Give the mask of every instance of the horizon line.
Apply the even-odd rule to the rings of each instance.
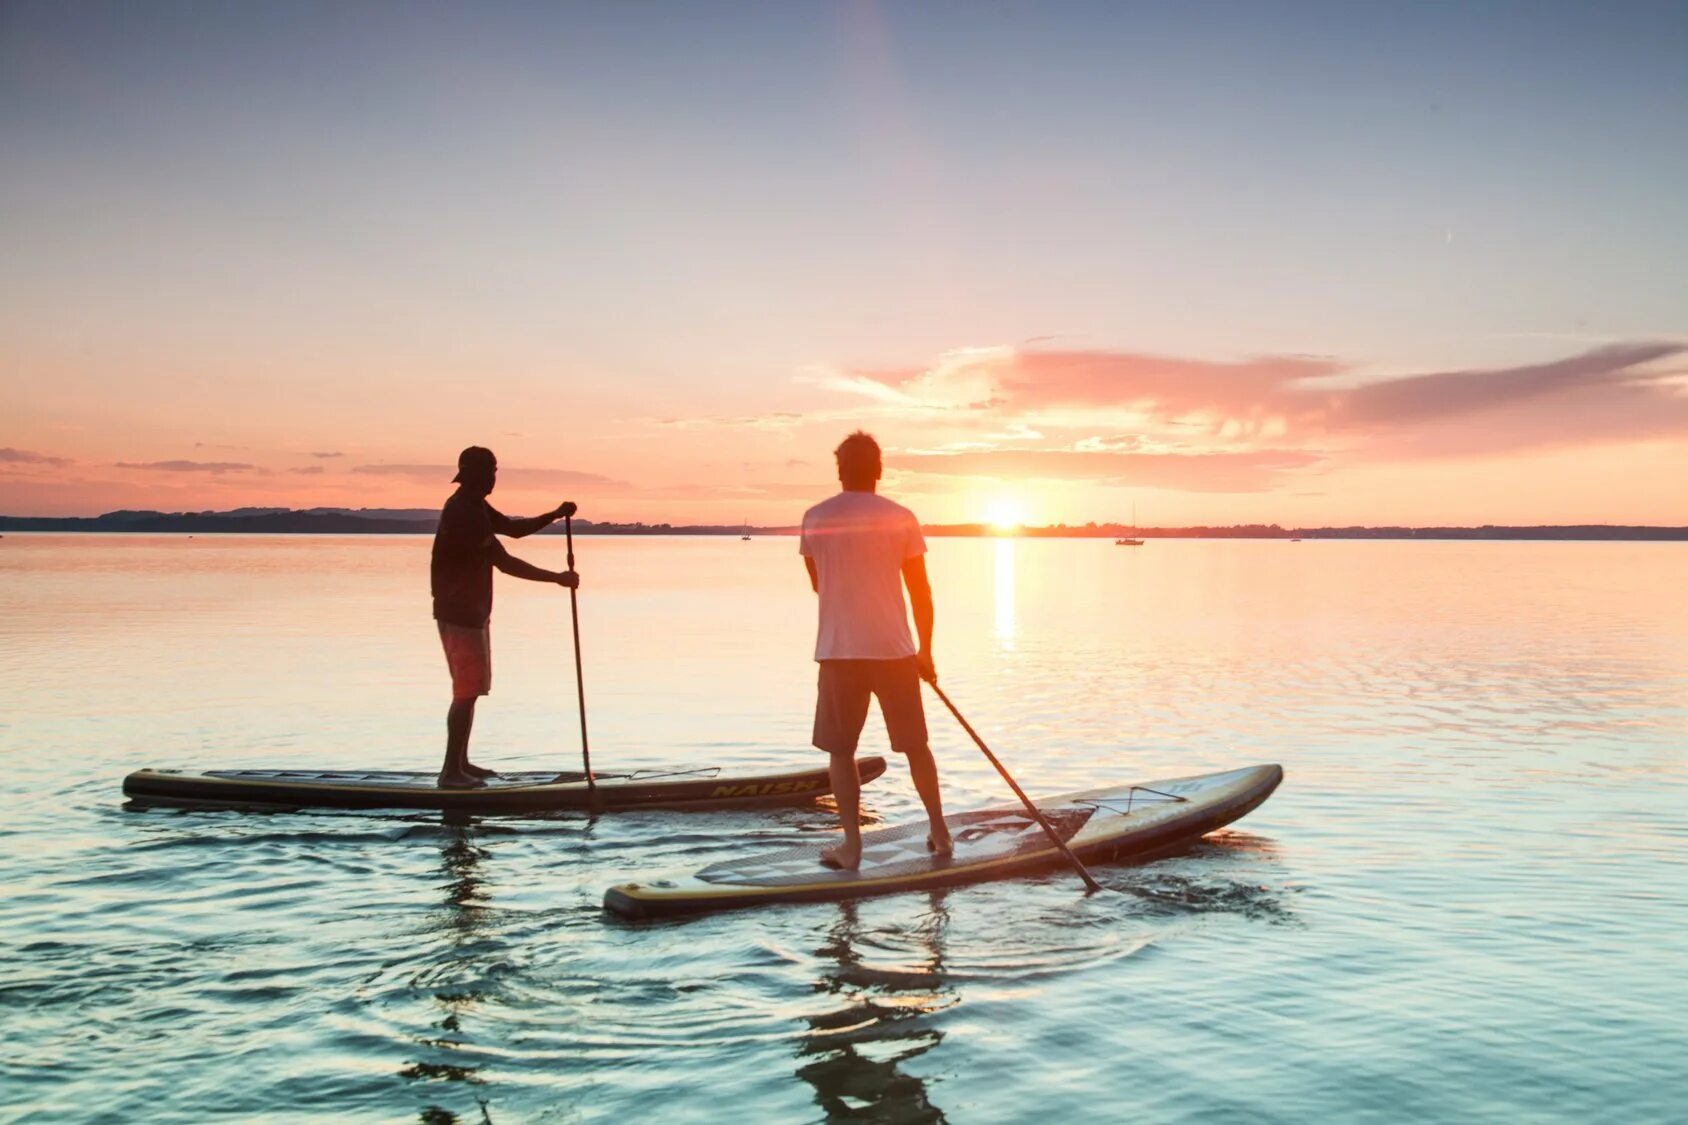
[[[1111,522],[994,525],[985,520],[950,523],[921,523],[922,532],[938,537],[1016,538],[1102,538],[1132,536],[1152,538],[1335,538],[1370,537],[1481,538],[1485,533],[1510,538],[1607,538],[1688,539],[1688,525],[1592,523],[1526,524],[1337,524],[1287,526],[1274,522],[1148,526]],[[275,534],[431,534],[438,517],[431,509],[324,509],[245,508],[221,511],[169,512],[147,509],[120,509],[94,516],[16,516],[0,514],[0,532],[35,533],[162,533],[183,532]],[[792,536],[800,532],[799,524],[691,523],[575,519],[573,529],[588,534],[644,534]],[[539,534],[562,534],[553,524]],[[390,513],[382,515],[359,514],[372,511]]]

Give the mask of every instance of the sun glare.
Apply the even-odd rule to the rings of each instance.
[[[1000,532],[1014,531],[1024,524],[1025,514],[1023,505],[1015,499],[999,498],[990,502],[987,509],[987,520],[993,529]]]

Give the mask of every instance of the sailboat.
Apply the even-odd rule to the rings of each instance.
[[[1115,546],[1126,546],[1139,547],[1144,545],[1144,539],[1133,537],[1122,537],[1115,540]],[[1137,530],[1137,517],[1136,506],[1134,502],[1133,509],[1133,521],[1131,527],[1134,537]]]
[[[748,532],[748,522],[746,521],[742,524],[741,539],[743,541],[750,541],[752,538]]]

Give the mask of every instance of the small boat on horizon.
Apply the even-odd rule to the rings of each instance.
[[[1141,538],[1136,537],[1138,529],[1136,508],[1134,503],[1132,514],[1131,536],[1116,538],[1113,544],[1117,546],[1129,546],[1138,547],[1143,546],[1145,541]]]

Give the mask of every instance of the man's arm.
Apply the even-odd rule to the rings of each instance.
[[[930,584],[922,555],[917,555],[903,562],[901,572],[908,591],[919,644],[917,659],[922,677],[933,683],[937,680],[932,652],[932,641],[934,622],[934,608]]]
[[[804,556],[804,561],[810,580],[813,591],[818,594],[819,586],[818,571],[814,559],[808,556]]]
[[[573,571],[556,572],[544,569],[510,555],[494,538],[489,548],[493,565],[503,573],[516,577],[534,581],[555,583],[571,588],[578,588],[578,574]]]
[[[541,530],[557,520],[574,514],[578,509],[572,501],[566,501],[550,512],[534,517],[508,517],[487,505],[494,531],[498,534],[513,538],[521,538]]]

